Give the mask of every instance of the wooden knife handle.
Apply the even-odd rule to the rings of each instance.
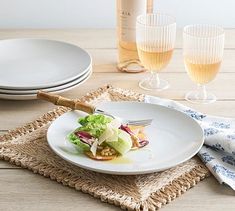
[[[58,105],[68,107],[74,110],[80,110],[90,114],[94,113],[95,109],[95,107],[91,105],[85,103],[79,102],[75,100],[69,99],[55,94],[49,93],[42,91],[38,91],[37,96],[37,98],[43,100],[53,103],[54,105]]]

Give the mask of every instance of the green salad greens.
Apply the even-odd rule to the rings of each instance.
[[[78,121],[81,125],[82,126],[77,129],[80,131],[85,131],[89,132],[89,134],[97,138],[102,134],[107,127],[107,123],[110,123],[112,120],[112,118],[102,115],[88,115],[88,116],[81,118]]]
[[[106,160],[111,159],[118,155],[122,155],[128,152],[133,146],[133,142],[132,137],[133,137],[133,133],[130,128],[126,125],[122,125],[120,121],[103,115],[98,114],[94,114],[79,118],[78,122],[80,126],[68,135],[68,139],[71,143],[75,145],[78,150],[84,153],[93,159],[102,160]],[[135,138],[135,141],[138,140],[141,148],[141,144],[148,142]]]
[[[90,150],[90,146],[86,143],[82,142],[78,136],[73,133],[75,132],[73,132],[68,135],[68,139],[71,143],[75,145],[78,150],[78,151],[82,152],[84,151],[88,151]]]

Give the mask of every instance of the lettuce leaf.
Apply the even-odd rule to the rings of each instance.
[[[79,150],[78,151],[82,152],[85,151],[90,151],[90,146],[87,144],[81,141],[74,133],[73,131],[72,134],[71,132],[68,136],[68,140],[73,144],[77,146],[75,147]]]
[[[78,121],[81,125],[83,125],[76,130],[89,132],[89,134],[96,138],[97,138],[103,133],[107,126],[107,124],[111,122],[112,120],[112,118],[102,115],[98,115],[92,114],[94,115],[89,115],[85,117],[79,119]]]
[[[122,130],[118,129],[118,141],[106,142],[107,144],[118,152],[122,155],[124,155],[126,153],[131,149],[132,145],[132,140],[130,135],[126,132]]]

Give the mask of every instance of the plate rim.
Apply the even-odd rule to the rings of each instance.
[[[41,89],[46,87],[49,88],[55,86],[56,86],[67,83],[70,81],[71,81],[85,73],[87,69],[91,66],[93,61],[91,56],[89,52],[86,50],[77,45],[64,41],[54,39],[40,38],[11,38],[7,39],[4,39],[0,40],[0,46],[2,42],[19,41],[27,40],[36,41],[44,41],[58,43],[75,47],[86,53],[88,55],[90,62],[86,69],[81,72],[82,73],[77,74],[74,76],[52,83],[49,83],[49,85],[27,86],[29,87],[21,86],[4,86],[0,84],[0,89],[20,89],[18,90],[27,89]]]
[[[56,86],[44,88],[36,89],[13,90],[14,89],[1,89],[0,87],[0,94],[15,95],[26,95],[35,94],[40,90],[46,91],[48,92],[52,92],[57,90],[61,90],[62,88],[66,88],[76,84],[83,80],[84,79],[89,75],[92,70],[92,65],[90,65],[87,69],[85,73],[77,78],[76,78],[73,80],[63,84]],[[4,91],[6,90],[7,92]],[[8,92],[9,91],[11,92]],[[15,91],[17,92],[14,92]]]
[[[136,171],[127,172],[129,171],[123,172],[118,172],[114,170],[106,170],[98,169],[94,167],[90,167],[86,165],[80,164],[79,164],[68,159],[57,151],[51,144],[48,136],[49,132],[55,123],[57,119],[61,118],[65,115],[75,111],[69,111],[65,113],[60,116],[55,120],[52,123],[48,128],[46,138],[47,136],[47,142],[53,152],[63,159],[70,163],[71,163],[81,168],[89,170],[96,172],[108,174],[117,175],[137,175],[153,173],[163,171],[172,168],[185,162],[190,159],[197,154],[203,145],[204,143],[204,135],[203,130],[197,121],[191,117],[181,111],[161,105],[152,103],[148,103],[136,101],[112,101],[108,102],[102,102],[105,103],[124,103],[122,102],[129,103],[148,104],[160,107],[164,109],[173,111],[177,113],[180,113],[180,115],[183,115],[188,119],[196,124],[198,128],[201,132],[201,136],[200,143],[197,149],[189,156],[173,165],[169,165],[163,168],[159,168],[154,170],[153,169],[149,169],[142,171],[134,170]]]
[[[4,94],[0,93],[0,99],[13,100],[20,100],[18,101],[27,100],[36,100],[37,98],[36,99],[36,94],[27,94],[29,95],[25,94],[19,95],[20,94],[13,95],[15,94]],[[76,87],[81,85],[87,81],[91,76],[93,72],[91,68],[90,72],[87,77],[83,80],[73,85],[63,89],[52,91],[51,92],[56,94],[58,93],[62,93],[70,90]]]

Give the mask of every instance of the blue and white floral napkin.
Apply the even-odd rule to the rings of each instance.
[[[220,183],[224,183],[230,186],[235,191],[235,119],[229,118],[225,118],[207,115],[200,113],[181,104],[172,100],[164,99],[152,96],[147,95],[145,98],[145,102],[149,103],[153,103],[173,108],[180,111],[185,113],[190,116],[194,119],[200,124],[204,131],[205,141],[204,145],[201,149],[198,154],[199,156],[211,172]]]

